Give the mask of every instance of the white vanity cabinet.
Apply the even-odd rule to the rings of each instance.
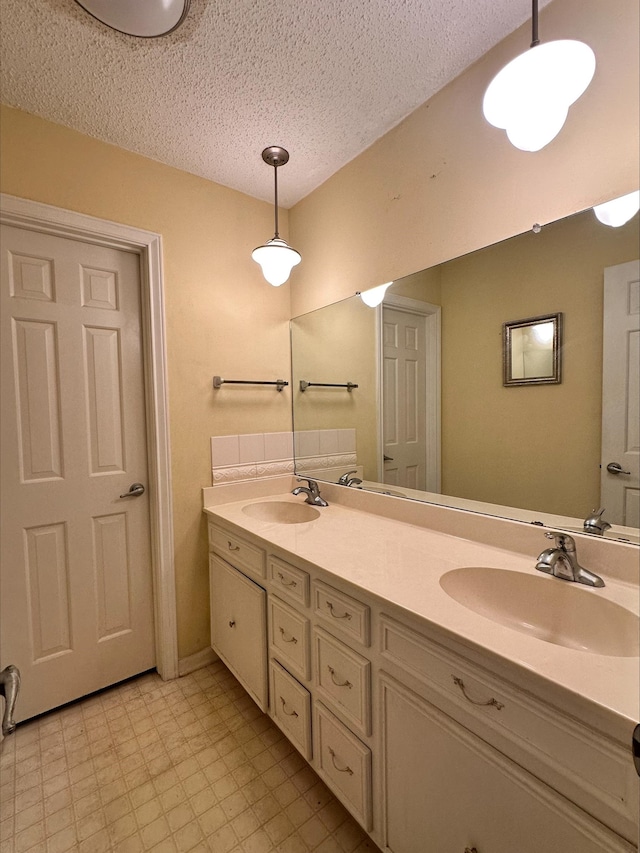
[[[637,850],[638,784],[629,750],[590,724],[563,712],[535,689],[530,675],[513,668],[501,669],[490,654],[435,631],[432,623],[393,605],[270,542],[266,531],[260,541],[244,530],[241,536],[210,522],[212,645],[245,687],[385,853],[631,853]]]
[[[601,853],[632,849],[599,826],[573,805],[425,700],[388,676],[380,678],[385,842],[392,853],[462,853],[473,850],[479,853]]]
[[[268,687],[266,633],[266,591],[236,567],[231,561],[235,555],[240,555],[239,566],[258,575],[264,570],[264,552],[252,544],[231,536],[227,537],[220,528],[210,525],[210,547],[216,551],[209,555],[211,632],[211,646],[238,679],[263,711],[268,710]],[[217,553],[222,549],[226,559],[222,559]]]

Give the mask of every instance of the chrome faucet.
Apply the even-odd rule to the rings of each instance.
[[[586,518],[584,522],[584,531],[593,535],[597,535],[602,536],[607,529],[611,528],[611,524],[602,518],[605,511],[604,507],[597,510],[593,508],[591,515]]]
[[[328,506],[327,501],[321,497],[318,485],[318,483],[314,480],[306,478],[297,478],[298,482],[308,482],[308,488],[300,486],[293,489],[292,494],[298,495],[304,492],[307,496],[304,502],[316,506],[324,507]]]
[[[535,568],[561,579],[584,584],[593,587],[601,587],[605,585],[603,579],[579,565],[577,557],[575,540],[570,535],[559,532],[545,532],[546,538],[555,540],[555,547],[546,549],[538,556]]]
[[[357,470],[354,469],[345,473],[341,475],[337,482],[340,485],[344,485],[348,487],[354,486],[358,485],[362,483],[362,479],[358,477],[351,477],[352,474],[357,474]]]

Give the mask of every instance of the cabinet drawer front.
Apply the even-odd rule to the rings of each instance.
[[[352,649],[320,628],[315,628],[314,635],[317,690],[327,703],[344,716],[350,724],[364,734],[370,734],[371,724],[370,662]]]
[[[270,646],[273,653],[298,676],[306,680],[310,678],[310,625],[309,620],[272,594],[269,598],[269,632]]]
[[[628,752],[572,718],[564,719],[561,713],[488,672],[480,669],[389,617],[381,615],[381,656],[420,681],[429,689],[448,699],[465,715],[472,715],[474,726],[485,740],[521,763],[526,753],[526,765],[540,778],[571,796],[572,800],[623,835],[634,834],[638,818],[637,784]]]
[[[314,751],[317,763],[316,768],[318,773],[367,831],[371,829],[371,751],[320,703],[316,702],[314,714]]]
[[[370,645],[370,633],[369,628],[370,620],[369,607],[338,590],[317,580],[313,585],[313,606],[315,614],[322,618],[336,630],[366,646]]]
[[[262,710],[266,710],[268,704],[266,642],[266,591],[215,555],[210,555],[209,563],[210,571],[211,645],[254,699]]]
[[[211,549],[217,553],[234,566],[258,578],[266,578],[265,553],[262,549],[238,536],[210,523],[209,528],[209,541]]]
[[[267,568],[268,576],[278,594],[284,595],[296,603],[304,607],[308,607],[310,582],[308,573],[270,554],[267,561]]]
[[[289,739],[305,758],[310,761],[312,757],[311,724],[311,694],[291,676],[277,661],[272,660],[270,665],[271,681],[271,715],[278,725]]]

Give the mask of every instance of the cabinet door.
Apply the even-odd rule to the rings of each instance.
[[[263,711],[267,709],[267,646],[266,623],[266,591],[215,555],[210,556],[211,645]]]
[[[383,741],[383,794],[386,844],[392,853],[462,853],[474,849],[479,853],[557,853],[621,853],[632,849],[628,844],[458,724],[400,684],[383,674],[380,679]]]

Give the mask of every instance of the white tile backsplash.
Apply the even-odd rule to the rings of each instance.
[[[299,471],[334,469],[346,469],[357,465],[355,429],[303,430],[295,433],[295,455],[294,450],[294,434],[290,432],[217,436],[211,438],[212,481],[213,485],[252,481],[258,479],[266,479],[293,473],[296,466]],[[294,455],[297,462],[294,466]]]

